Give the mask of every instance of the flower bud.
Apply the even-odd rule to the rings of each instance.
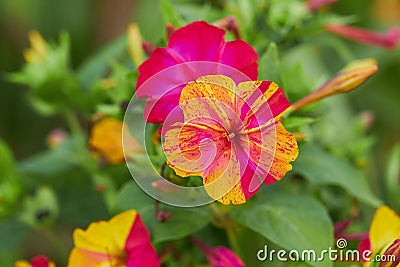
[[[27,63],[34,63],[41,62],[45,61],[48,50],[48,48],[47,44],[39,32],[35,31],[30,31],[28,37],[31,46],[32,47],[25,50],[24,51],[24,57]]]
[[[324,84],[318,89],[314,91],[297,102],[293,104],[292,111],[295,111],[316,102],[329,96],[348,92],[356,88],[377,72],[378,68],[375,59],[366,59],[353,62],[345,67],[344,69],[331,79]]]
[[[143,61],[144,52],[143,49],[142,44],[142,40],[139,29],[138,25],[135,23],[131,23],[128,27],[127,33],[128,37],[128,46],[129,52],[132,58],[136,65],[137,66],[139,66]]]
[[[379,33],[356,27],[334,23],[329,23],[331,24],[326,25],[325,29],[329,32],[333,33],[337,35],[356,42],[368,45],[376,46],[391,50],[395,49],[397,47],[400,36],[400,28],[394,28],[388,30],[388,31],[383,33]]]

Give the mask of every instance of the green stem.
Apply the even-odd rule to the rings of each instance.
[[[110,210],[112,201],[114,197],[115,189],[113,184],[111,180],[104,175],[100,173],[97,162],[94,161],[87,148],[87,139],[84,133],[77,117],[72,111],[66,111],[65,116],[66,120],[69,126],[74,144],[78,153],[78,162],[83,169],[83,170],[87,172],[91,178],[94,185],[102,185],[107,187],[107,190],[104,195],[106,202]]]
[[[228,239],[230,246],[234,252],[235,250],[235,252],[240,255],[241,253],[239,252],[241,252],[239,243],[236,237],[236,227],[237,229],[236,221],[235,223],[232,219],[228,218],[226,221],[226,231]]]
[[[54,233],[53,229],[49,228],[45,228],[44,227],[43,232],[47,238],[53,245],[56,251],[60,258],[61,259],[67,259],[69,254],[69,252],[62,241],[59,237],[59,236]]]

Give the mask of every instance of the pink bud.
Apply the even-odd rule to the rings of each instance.
[[[47,145],[52,148],[61,145],[65,140],[67,136],[67,133],[62,129],[55,129],[51,131],[47,137]]]
[[[354,27],[346,25],[333,23],[326,25],[325,29],[329,32],[333,33],[337,35],[356,42],[368,45],[376,46],[391,50],[395,49],[397,47],[400,36],[400,28],[393,28],[383,33],[375,32],[361,28]]]
[[[245,267],[244,263],[242,261],[239,256],[237,256],[234,252],[229,249],[228,248],[219,246],[220,247],[210,247],[205,244],[199,240],[193,237],[191,237],[192,242],[204,253],[207,259],[211,265],[213,267]]]

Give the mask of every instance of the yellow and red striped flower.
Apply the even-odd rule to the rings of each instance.
[[[160,261],[157,256],[156,252],[151,243],[149,233],[142,221],[140,216],[135,210],[130,210],[117,215],[109,221],[101,221],[90,224],[87,230],[78,229],[74,232],[73,237],[75,246],[72,251],[69,258],[68,267],[88,267],[95,266],[132,267],[156,267],[160,265]]]
[[[360,242],[359,249],[363,254],[364,266],[367,267],[373,266],[372,263],[378,254],[378,258],[383,260],[378,267],[393,267],[400,266],[400,217],[392,210],[386,206],[381,206],[376,212],[372,221],[369,232],[369,237]],[[365,254],[372,254],[370,255],[364,255]],[[366,250],[369,253],[365,253]]]
[[[202,176],[205,188],[210,197],[226,204],[242,204],[259,190],[262,184],[270,184],[281,179],[292,167],[289,163],[297,158],[298,152],[297,143],[294,136],[284,128],[279,119],[291,106],[281,89],[277,84],[267,81],[254,81],[243,82],[236,85],[234,81],[227,76],[219,75],[211,75],[202,77],[184,87],[180,96],[179,107],[184,116],[181,122],[181,116],[177,115],[178,121],[169,124],[168,120],[164,123],[162,135],[166,137],[162,148],[166,154],[168,163],[175,171],[179,175],[183,177],[194,175]],[[174,118],[174,113],[169,116]]]

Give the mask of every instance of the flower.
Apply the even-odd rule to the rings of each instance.
[[[20,260],[16,262],[15,261],[14,267],[55,267],[55,266],[54,262],[50,261],[47,257],[42,255],[38,255],[30,260],[30,262],[24,260]]]
[[[378,33],[364,29],[356,27],[334,23],[329,23],[331,24],[326,25],[325,29],[330,32],[353,41],[369,45],[376,46],[391,50],[395,49],[397,47],[400,36],[400,28],[393,28],[384,33]]]
[[[89,143],[92,148],[101,155],[105,157],[108,162],[116,164],[124,161],[124,155],[122,139],[122,135],[124,127],[122,122],[114,118],[103,118],[94,125],[91,132]],[[142,153],[142,149],[138,143],[134,138],[129,135],[124,135],[131,137],[125,142],[125,146],[127,149],[126,153]]]
[[[183,87],[182,83],[177,83],[173,85],[173,89],[169,91],[165,84],[152,89],[157,92],[145,90],[137,90],[148,80],[161,71],[173,66],[190,62],[213,62],[227,65],[241,72],[252,80],[257,79],[258,73],[257,66],[258,55],[251,46],[242,40],[224,41],[225,31],[214,26],[210,25],[203,21],[196,21],[173,32],[170,37],[167,47],[163,48],[157,48],[151,56],[138,68],[139,72],[136,95],[141,98],[148,98],[145,110],[145,117],[148,122],[156,123],[163,122],[167,116],[179,103],[179,99],[180,93]],[[195,77],[191,81],[201,76],[213,74],[223,74],[221,73],[214,73],[210,69],[208,73],[204,73]],[[163,97],[158,98],[159,94]]]
[[[202,176],[205,189],[211,198],[215,199],[225,204],[240,204],[245,202],[258,191],[262,183],[269,184],[281,179],[292,167],[289,162],[295,160],[298,154],[298,149],[295,137],[284,128],[278,119],[291,107],[282,90],[277,84],[267,81],[248,81],[236,85],[234,81],[227,76],[219,75],[203,76],[183,88],[179,101],[179,106],[184,115],[183,121],[170,122],[168,119],[164,124],[162,134],[166,138],[162,148],[166,155],[169,166],[174,169],[177,174],[183,177],[194,175]],[[174,119],[174,115],[168,117]]]
[[[378,255],[394,256],[396,261],[381,262],[381,266],[394,267],[399,266],[400,260],[400,217],[392,210],[386,206],[382,206],[377,209],[372,221],[369,232],[369,236],[360,243],[359,249],[363,256],[364,266],[371,266],[371,260]],[[373,253],[366,253],[370,251]]]
[[[129,210],[115,216],[109,221],[102,221],[91,223],[86,231],[79,229],[75,230],[73,236],[75,246],[70,255],[68,263],[68,267],[112,266],[119,267],[156,267],[160,265],[160,261],[157,256],[156,252],[151,243],[149,233],[143,223],[139,214],[133,210]]]
[[[358,87],[372,76],[378,71],[378,67],[376,61],[373,59],[365,59],[363,60],[354,61],[345,67],[345,68],[331,79],[325,83],[319,88],[295,103],[293,105],[292,112],[300,109],[311,104],[329,96],[348,92]]]
[[[243,267],[245,266],[242,260],[234,252],[229,249],[225,247],[220,246],[216,247],[210,247],[205,244],[199,240],[193,237],[191,237],[191,241],[202,251],[211,265],[213,267]]]
[[[53,130],[48,134],[46,141],[47,145],[51,148],[54,148],[59,146],[65,142],[66,138],[68,138],[68,134],[62,129],[58,128]]]
[[[327,5],[337,2],[339,0],[308,0],[306,3],[307,7],[310,11],[314,11],[319,9]]]
[[[144,52],[143,49],[142,45],[142,41],[138,25],[135,23],[131,23],[128,27],[127,33],[128,39],[128,47],[130,55],[137,66],[139,66],[143,61]]]
[[[28,36],[31,47],[25,50],[24,51],[24,57],[27,63],[34,63],[41,62],[45,61],[47,55],[48,49],[47,43],[45,41],[39,32],[35,31],[30,31]]]

